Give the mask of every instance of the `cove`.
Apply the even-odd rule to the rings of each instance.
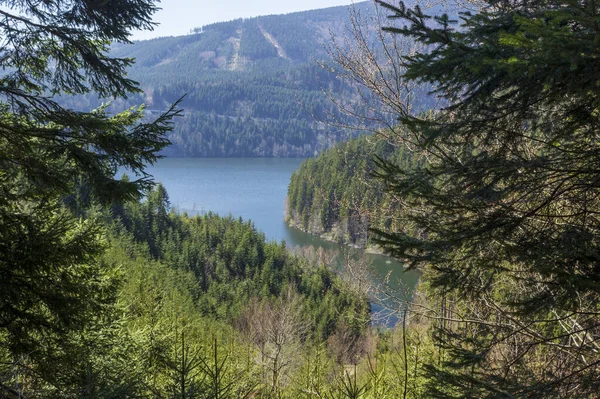
[[[403,265],[385,256],[366,253],[360,250],[330,242],[286,225],[284,221],[284,204],[290,177],[301,163],[303,159],[289,158],[163,158],[153,165],[146,168],[156,182],[161,182],[167,190],[172,208],[179,212],[186,212],[190,214],[212,212],[220,215],[251,220],[259,231],[263,232],[267,240],[279,241],[284,240],[290,249],[312,247],[316,249],[322,248],[328,253],[336,253],[342,262],[350,260],[367,268],[376,280],[386,280],[395,292],[401,292],[405,299],[411,297],[419,276],[414,272],[403,272]],[[372,304],[373,315],[383,314],[383,320],[375,323],[392,327],[398,320],[398,316],[392,309],[402,309],[401,305],[392,303],[390,299],[386,299],[389,309],[384,309],[376,303]]]

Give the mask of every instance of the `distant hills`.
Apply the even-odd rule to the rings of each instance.
[[[117,44],[110,50],[113,56],[135,58],[136,62],[128,75],[139,83],[145,94],[112,102],[111,109],[115,111],[146,102],[148,114],[157,114],[182,96],[187,95],[181,105],[185,115],[178,119],[169,137],[173,144],[166,152],[167,156],[207,157],[303,157],[315,155],[338,141],[346,140],[357,133],[322,122],[331,119],[338,120],[342,125],[354,123],[349,116],[342,114],[329,97],[342,98],[356,108],[360,102],[356,88],[319,66],[319,61],[331,62],[325,47],[336,37],[338,45],[347,32],[350,21],[350,7],[343,6],[309,11],[236,20],[202,26],[190,35],[152,39],[128,45]],[[91,94],[83,98],[66,97],[62,100],[75,109],[95,108],[103,102]],[[375,6],[369,1],[354,4],[354,10],[366,18],[375,14]]]
[[[168,156],[269,157],[281,157],[312,156],[336,142],[348,137],[349,132],[318,122],[326,114],[341,115],[323,90],[330,90],[337,96],[351,97],[355,91],[352,87],[337,80],[335,76],[318,66],[317,60],[328,60],[325,44],[331,41],[331,35],[342,36],[349,19],[348,7],[343,6],[311,11],[236,20],[203,26],[196,29],[194,34],[141,41],[131,45],[115,44],[110,54],[119,57],[134,57],[136,62],[128,75],[139,83],[146,94],[114,102],[111,107],[118,110],[145,102],[149,113],[157,113],[185,94],[185,98],[181,105],[184,109],[184,116],[178,119],[170,138],[173,144],[167,151]],[[73,108],[86,109],[97,107],[102,102],[89,94],[84,98],[63,98]],[[353,6],[363,14],[372,13],[375,7],[367,1]]]

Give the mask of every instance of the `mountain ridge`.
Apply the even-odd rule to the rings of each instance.
[[[129,71],[129,76],[139,82],[144,94],[123,103],[112,103],[114,108],[130,106],[143,101],[151,114],[166,108],[183,95],[187,94],[181,105],[185,115],[177,120],[169,137],[173,144],[166,152],[167,156],[268,157],[302,157],[313,156],[337,142],[348,138],[354,134],[344,129],[325,126],[322,122],[328,114],[350,124],[330,100],[324,91],[331,91],[337,97],[351,98],[356,95],[352,86],[338,80],[334,74],[319,67],[316,60],[331,61],[324,47],[333,35],[341,35],[350,18],[347,5],[321,9],[219,22],[196,28],[194,33],[182,36],[171,36],[114,45],[110,55],[127,58],[135,58],[136,62]],[[368,2],[354,4],[354,9],[363,14],[372,12],[374,6]],[[94,107],[101,103],[89,98],[76,105]]]
[[[183,109],[182,117],[175,121],[173,130],[168,137],[172,144],[162,155],[185,157],[312,157],[337,143],[358,135],[357,131],[343,127],[360,125],[356,117],[344,113],[331,98],[341,100],[353,110],[359,109],[364,99],[354,83],[341,80],[331,68],[323,68],[319,63],[331,64],[333,60],[326,47],[350,45],[344,41],[353,17],[365,20],[376,18],[375,5],[369,1],[349,5],[278,15],[243,18],[201,26],[190,35],[162,37],[125,44],[115,44],[111,49],[111,56],[136,59],[129,71],[129,77],[138,82],[143,92],[126,100],[112,101],[108,111],[119,111],[145,102],[149,116],[160,112],[185,95],[180,105]],[[89,109],[99,107],[105,100],[89,95],[63,99],[74,109]],[[372,46],[382,45],[372,35]]]

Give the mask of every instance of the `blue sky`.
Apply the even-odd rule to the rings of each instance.
[[[297,1],[277,0],[191,0],[162,0],[159,6],[163,9],[154,14],[154,20],[161,24],[153,31],[133,32],[132,40],[140,40],[163,36],[183,35],[189,33],[191,29],[211,23],[225,21],[243,17],[251,17],[263,15],[278,14],[352,4],[353,0],[301,0]]]

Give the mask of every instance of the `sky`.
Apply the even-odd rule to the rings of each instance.
[[[141,31],[133,32],[132,40],[141,40],[164,36],[172,36],[188,34],[194,28],[216,22],[227,21],[241,17],[246,18],[264,15],[279,14],[336,6],[353,4],[353,0],[299,0],[295,1],[281,0],[163,0],[157,5],[163,9],[154,14],[154,21],[161,24],[152,31]]]

